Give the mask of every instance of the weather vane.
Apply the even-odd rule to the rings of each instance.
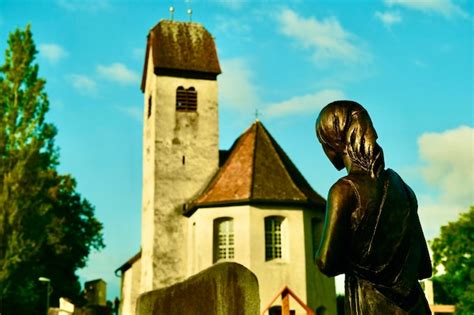
[[[256,108],[255,113],[255,120],[258,121],[259,121],[259,116],[260,114],[258,108]]]
[[[192,10],[190,7],[187,11],[187,13],[189,17],[189,21],[192,22]]]
[[[193,12],[191,6],[191,0],[187,0],[185,1],[188,5],[187,13],[189,17],[189,22],[192,22],[192,14]]]

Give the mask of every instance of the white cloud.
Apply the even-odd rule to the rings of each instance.
[[[219,15],[216,18],[216,25],[215,30],[223,35],[228,36],[235,36],[241,39],[249,40],[249,34],[251,33],[252,29],[245,19],[239,18],[230,18],[229,16]]]
[[[88,77],[88,76],[76,74],[72,74],[68,76],[69,81],[71,82],[72,86],[82,94],[94,95],[97,91],[97,86],[96,82]]]
[[[402,18],[399,12],[394,12],[390,11],[382,12],[376,11],[375,13],[375,17],[381,21],[386,27],[389,27],[402,21]]]
[[[461,126],[457,128],[438,133],[434,132],[426,133],[419,137],[418,142],[420,159],[426,164],[419,168],[419,172],[426,183],[437,191],[438,196],[424,195],[418,196],[419,211],[420,219],[428,239],[439,235],[440,227],[451,221],[457,220],[459,213],[468,211],[470,205],[474,205],[474,128],[466,126]]]
[[[424,12],[436,13],[448,18],[456,16],[467,18],[468,14],[460,7],[452,2],[452,0],[385,0],[385,3],[390,6],[399,6]]]
[[[260,101],[258,96],[256,87],[252,82],[253,73],[244,58],[236,58],[234,59],[225,59],[221,61],[222,70],[222,74],[219,78],[219,83],[220,103],[224,106],[239,110],[245,110],[252,109],[259,105]]]
[[[121,63],[114,63],[109,66],[99,65],[97,66],[97,70],[100,75],[108,80],[117,82],[123,84],[137,84],[139,81],[139,75],[135,72],[131,70]]]
[[[319,91],[315,93],[302,96],[297,96],[285,101],[279,103],[271,104],[265,109],[265,113],[271,116],[279,116],[293,114],[299,114],[314,113],[319,111],[323,107],[332,101],[344,99],[344,94],[342,91],[333,89],[324,89],[326,90]]]
[[[134,119],[140,122],[144,121],[143,120],[143,109],[139,106],[125,106],[121,107],[118,107],[118,108],[121,112]]]
[[[456,221],[460,213],[465,212],[469,209],[469,206],[452,203],[441,202],[428,196],[422,195],[418,195],[417,198],[419,207],[418,212],[425,236],[426,240],[439,236],[441,226],[445,225],[449,222]]]
[[[428,64],[424,61],[418,59],[414,59],[416,60],[413,60],[414,65],[415,65],[420,68],[427,68],[428,66]]]
[[[303,48],[312,50],[314,59],[317,64],[321,65],[328,61],[341,61],[349,63],[357,63],[364,62],[370,59],[370,55],[356,45],[356,36],[344,29],[335,17],[330,17],[320,20],[313,17],[305,18],[300,16],[290,9],[284,9],[278,14],[277,19],[280,25],[280,32],[295,40]]]
[[[67,10],[72,11],[82,11],[95,12],[110,8],[110,5],[107,0],[56,0],[57,4],[61,7]]]
[[[60,61],[62,59],[68,56],[68,54],[60,45],[54,44],[50,43],[52,44],[40,44],[39,47],[40,56],[52,63],[56,63]]]
[[[465,126],[460,127],[439,133],[425,133],[418,139],[419,153],[420,157],[426,164],[421,170],[422,175],[427,184],[440,190],[442,202],[454,202],[460,204],[474,204],[474,128]]]

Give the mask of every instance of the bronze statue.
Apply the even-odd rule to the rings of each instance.
[[[385,168],[382,148],[376,143],[377,135],[367,111],[358,103],[350,101],[336,101],[323,108],[316,122],[316,134],[328,158],[338,170],[346,167],[348,175],[338,180],[330,189],[327,202],[326,219],[321,243],[317,256],[317,263],[321,272],[330,277],[345,273],[345,314],[369,315],[374,314],[431,314],[429,307],[418,280],[430,277],[433,272],[426,243],[417,212],[417,201],[414,193],[395,171]]]

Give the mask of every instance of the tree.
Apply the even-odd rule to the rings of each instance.
[[[49,107],[48,97],[44,90],[46,81],[38,76],[39,65],[33,63],[37,53],[29,26],[23,31],[18,29],[10,34],[5,55],[5,62],[0,68],[0,308],[3,314],[34,314],[38,312],[39,294],[38,276],[49,277],[53,286],[52,305],[60,295],[75,300],[79,299],[80,285],[74,271],[85,266],[89,254],[92,249],[98,250],[104,247],[102,236],[102,225],[94,216],[94,207],[77,193],[75,180],[69,175],[58,174],[57,170],[59,155],[53,141],[57,132],[54,125],[46,122],[45,117]]]
[[[460,215],[459,219],[455,222],[451,222],[446,225],[441,227],[441,233],[439,237],[434,239],[431,245],[433,252],[433,262],[435,267],[442,265],[444,273],[437,275],[434,279],[434,283],[442,294],[440,303],[456,303],[456,314],[474,314],[474,207],[471,206],[469,211]]]

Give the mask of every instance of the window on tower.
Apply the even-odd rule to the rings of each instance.
[[[186,90],[183,86],[179,86],[176,91],[176,110],[179,111],[196,111],[197,109],[197,92],[194,87],[190,87]]]
[[[282,258],[282,224],[284,220],[284,217],[276,216],[265,217],[265,258],[267,261],[270,260]]]
[[[234,258],[234,240],[233,219],[228,217],[223,218],[218,218],[214,220],[214,254],[213,261],[216,262],[223,260],[229,260]]]
[[[152,96],[150,95],[148,99],[148,106],[147,117],[148,119],[151,115],[152,111]]]

